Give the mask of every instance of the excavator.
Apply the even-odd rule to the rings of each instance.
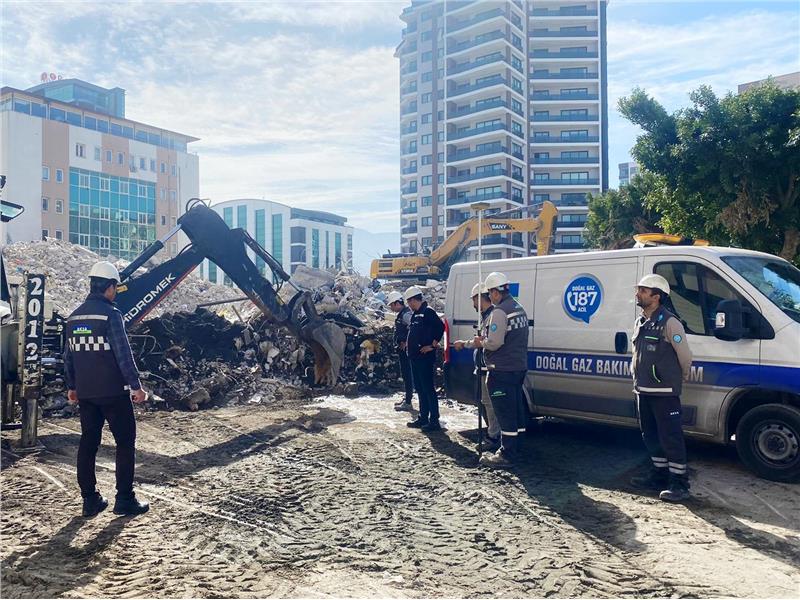
[[[451,265],[458,261],[469,245],[478,238],[478,220],[476,216],[465,221],[436,248],[428,255],[396,254],[387,254],[371,263],[370,275],[372,279],[435,279],[446,278]],[[550,201],[544,201],[539,216],[535,218],[506,218],[496,215],[482,219],[482,235],[513,233],[536,233],[537,243],[537,255],[549,254],[558,211]]]

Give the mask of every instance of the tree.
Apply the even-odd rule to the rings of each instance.
[[[633,243],[632,236],[638,233],[659,232],[663,231],[658,224],[662,215],[648,205],[654,202],[648,198],[660,198],[663,191],[663,182],[652,173],[644,171],[639,175],[635,176],[628,185],[617,190],[610,190],[602,194],[589,197],[589,214],[587,219],[585,238],[588,246],[604,249],[617,249],[631,247]]]
[[[729,94],[720,100],[710,88],[703,86],[690,95],[692,106],[670,115],[659,103],[638,88],[619,102],[619,110],[629,120],[644,129],[633,149],[633,155],[640,165],[663,179],[666,188],[658,197],[648,194],[646,203],[661,214],[660,223],[667,232],[708,239],[715,244],[740,246],[769,252],[800,264],[800,90],[781,90],[770,82],[737,95]]]

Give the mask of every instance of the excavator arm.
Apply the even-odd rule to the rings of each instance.
[[[190,202],[187,212],[178,219],[176,227],[161,240],[154,242],[121,273],[122,284],[118,287],[117,304],[127,324],[137,323],[156,306],[194,269],[206,258],[215,263],[265,315],[273,323],[287,327],[293,334],[311,347],[315,361],[315,383],[332,384],[337,380],[346,343],[343,331],[334,323],[321,318],[316,311],[309,291],[298,289],[290,280],[290,275],[284,271],[280,264],[244,230],[229,228],[217,213],[200,201]],[[166,241],[181,229],[191,241],[177,256],[160,264],[139,277],[132,277],[138,268],[165,246]],[[279,280],[295,288],[296,292],[287,303],[278,296],[271,282],[264,277],[247,253],[248,247],[261,258]]]

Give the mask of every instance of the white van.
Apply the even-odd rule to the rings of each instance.
[[[666,246],[486,261],[482,262],[483,276],[494,270],[506,273],[513,283],[512,292],[528,313],[530,322],[526,394],[532,416],[551,416],[632,427],[638,426],[630,369],[632,329],[638,310],[634,297],[635,285],[644,274],[655,273],[665,276],[671,287],[670,301],[665,305],[683,321],[694,357],[690,378],[682,393],[684,429],[691,436],[724,444],[735,443],[743,463],[764,478],[782,481],[800,481],[800,271],[785,260],[764,253],[720,247]],[[448,340],[469,339],[475,332],[476,315],[470,300],[470,290],[479,278],[477,262],[454,264],[449,275],[445,312]],[[473,400],[471,351],[447,348],[445,378],[448,396],[467,403]]]

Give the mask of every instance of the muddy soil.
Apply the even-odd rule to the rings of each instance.
[[[18,432],[3,432],[0,552],[3,597],[430,597],[800,597],[800,487],[759,480],[739,465],[732,450],[690,443],[694,498],[685,506],[668,505],[651,496],[636,494],[625,482],[643,465],[644,453],[637,432],[546,422],[524,441],[525,460],[511,472],[494,472],[478,467],[474,450],[476,419],[469,409],[451,406],[442,409],[447,431],[428,435],[404,427],[409,414],[392,411],[393,398],[330,398],[283,407],[239,406],[195,413],[159,412],[138,415],[138,494],[152,503],[151,513],[137,518],[115,517],[110,510],[91,520],[82,519],[73,466],[80,432],[77,419],[53,419],[40,424],[43,452],[23,455],[5,443],[18,437]],[[98,483],[107,495],[113,494],[113,439],[105,433],[98,460]]]

